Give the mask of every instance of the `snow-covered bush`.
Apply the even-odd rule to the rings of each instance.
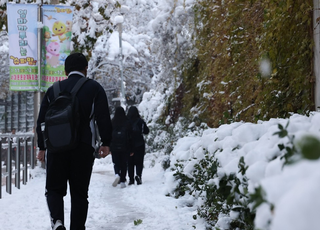
[[[166,179],[173,189],[166,192],[172,196],[188,201],[188,206],[198,206],[198,214],[193,218],[202,218],[206,220],[208,229],[250,229],[273,230],[288,229],[292,230],[311,229],[317,230],[319,219],[312,214],[317,212],[319,195],[314,193],[320,188],[317,184],[320,173],[319,169],[320,135],[320,113],[312,113],[309,117],[294,114],[288,119],[272,119],[268,121],[260,121],[256,124],[250,123],[238,122],[221,126],[215,129],[207,129],[199,136],[179,138],[170,155],[171,166],[166,171]]]

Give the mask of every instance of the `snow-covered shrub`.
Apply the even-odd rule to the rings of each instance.
[[[172,189],[166,193],[173,197],[188,201],[186,205],[197,207],[199,211],[194,218],[205,219],[208,229],[218,229],[222,230],[239,229],[277,230],[288,229],[292,230],[307,229],[316,230],[319,225],[317,217],[304,213],[316,213],[318,203],[312,197],[319,197],[315,192],[318,187],[320,156],[320,113],[312,113],[310,117],[294,114],[288,119],[272,119],[268,121],[260,121],[256,124],[240,122],[222,125],[218,128],[205,130],[200,136],[186,136],[179,139],[170,155],[170,167],[166,171],[165,176]],[[294,221],[291,216],[295,216]]]
[[[202,198],[203,202],[198,208],[198,216],[205,219],[208,225],[208,229],[214,229],[214,227],[225,229],[253,229],[254,212],[251,211],[248,205],[249,203],[247,188],[248,184],[247,179],[244,174],[246,170],[243,157],[239,161],[239,172],[229,174],[223,171],[215,154],[211,154],[204,149],[204,158],[193,165],[193,170],[186,172],[183,164],[175,163],[176,171],[174,175],[179,182],[173,193],[176,198],[183,196],[188,193],[197,199]],[[220,151],[218,148],[216,151]]]

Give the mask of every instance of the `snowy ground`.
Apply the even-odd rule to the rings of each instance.
[[[254,222],[257,229],[270,230],[319,230],[320,222],[319,214],[320,198],[320,160],[319,156],[320,146],[320,112],[315,112],[307,116],[293,114],[289,119],[281,119],[277,118],[253,123],[238,122],[227,125],[222,125],[216,129],[206,129],[202,135],[187,136],[178,140],[170,156],[171,168],[178,162],[183,165],[184,174],[192,177],[192,171],[199,160],[204,158],[206,152],[214,154],[220,165],[218,169],[219,175],[232,174],[242,176],[238,167],[239,160],[242,156],[247,167],[245,176],[248,180],[248,192],[254,192],[255,188],[260,187],[264,190],[263,197],[266,201],[257,208]],[[194,229],[205,230],[203,220],[199,218],[193,219],[197,212],[196,208],[204,203],[201,198],[188,193],[178,199],[166,196],[167,192],[173,192],[178,182],[174,180],[174,171],[169,168],[164,172],[161,166],[164,155],[157,153],[146,153],[142,185],[127,186],[123,189],[111,185],[114,179],[111,157],[95,161],[89,193],[89,212],[87,222],[87,230],[189,230]],[[13,188],[12,195],[6,194],[4,185],[2,189],[2,199],[0,199],[0,230],[50,230],[49,215],[44,195],[45,174],[44,169],[38,167],[31,172],[34,179],[29,180],[27,185],[23,185],[20,190]],[[310,158],[302,152],[296,152],[294,158],[296,162],[289,164],[284,164],[285,160],[282,156],[286,153],[286,149],[280,150],[279,146],[285,145],[290,149],[289,137],[294,138],[294,146],[298,149],[303,146],[311,146],[309,153],[316,153],[317,158]],[[217,224],[220,229],[230,229],[229,223],[234,214],[227,218],[222,215]],[[69,228],[70,198],[67,194],[65,201],[66,226]],[[288,136],[281,138],[274,134],[279,132],[279,124],[286,128]],[[208,180],[208,184],[217,183],[219,177]],[[312,136],[314,141],[310,144],[304,137]],[[139,221],[143,223],[135,225]]]
[[[163,171],[160,166],[150,167],[151,160],[146,159],[142,185],[127,186],[124,190],[119,187],[112,187],[114,176],[110,156],[104,159],[95,161],[89,193],[89,212],[87,220],[87,230],[125,230],[136,229],[169,230],[173,229],[178,230],[193,229],[193,220],[192,216],[197,211],[192,208],[184,206],[182,201],[165,196]],[[42,168],[38,167],[32,172],[34,178],[29,180],[27,185],[22,185],[20,190],[13,187],[12,195],[5,193],[5,186],[2,186],[2,199],[0,199],[0,230],[20,230],[37,229],[50,230],[50,225],[49,214],[44,195],[45,173]],[[65,211],[66,225],[68,230],[70,219],[70,198],[68,194],[65,198]],[[134,221],[142,220],[141,224],[135,225]]]

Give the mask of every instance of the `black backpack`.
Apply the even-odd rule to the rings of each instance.
[[[58,81],[53,84],[54,100],[50,103],[45,116],[45,124],[44,133],[46,148],[51,152],[65,151],[67,150],[74,149],[79,143],[79,134],[80,120],[79,105],[78,98],[75,96],[81,87],[88,79],[84,77],[79,80],[70,92],[60,92],[60,86]]]
[[[113,127],[112,137],[111,148],[112,151],[123,151],[127,150],[128,136],[127,128],[125,124],[121,126],[117,126]]]

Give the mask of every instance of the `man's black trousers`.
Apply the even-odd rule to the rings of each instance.
[[[75,149],[71,151],[55,153],[47,152],[46,167],[47,172],[46,183],[46,195],[52,223],[55,223],[56,220],[61,220],[64,224],[64,203],[63,198],[67,193],[67,183],[69,182],[70,193],[71,199],[70,230],[84,230],[88,209],[88,191],[92,170],[94,158],[93,154],[94,150],[92,147],[86,144],[82,143]]]

